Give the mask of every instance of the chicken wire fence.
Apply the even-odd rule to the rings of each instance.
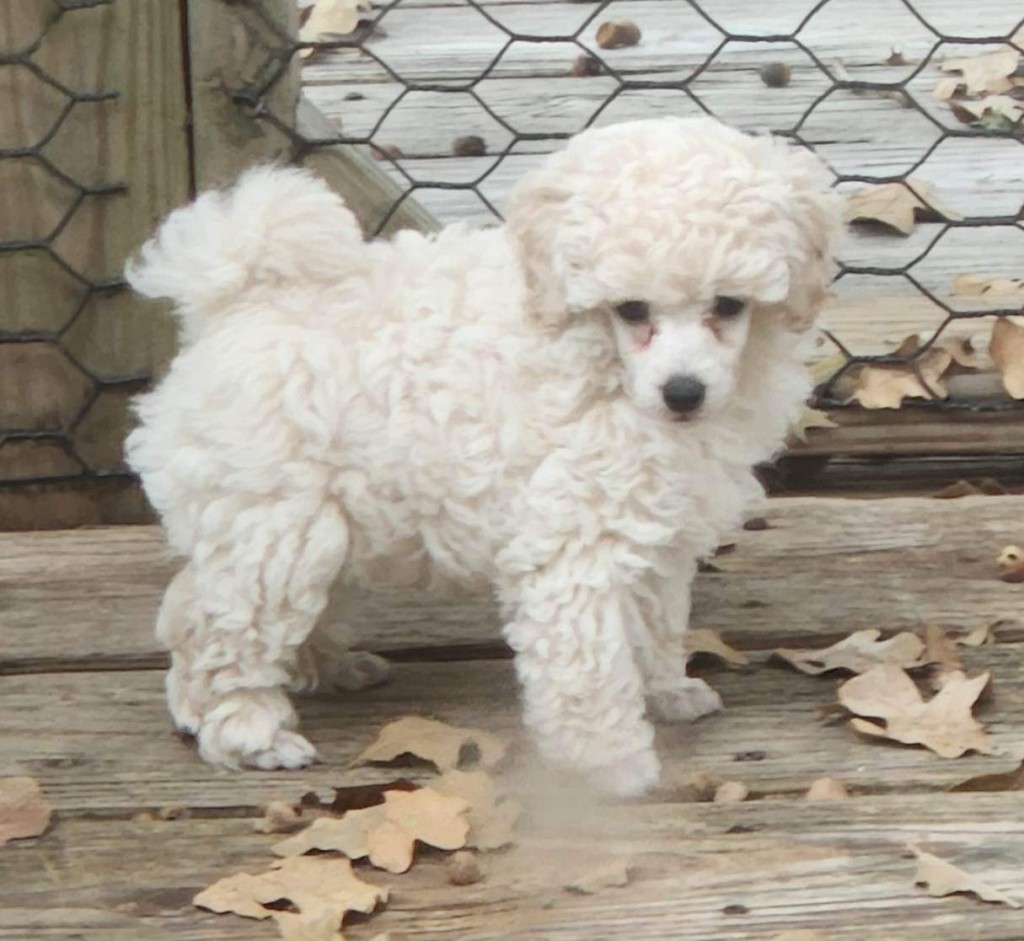
[[[270,0],[230,0],[252,48],[244,74],[225,91],[252,119],[282,135],[294,162],[339,145],[362,149],[396,185],[396,197],[368,227],[383,233],[412,199],[440,221],[495,221],[512,183],[571,135],[587,127],[662,114],[711,114],[751,132],[779,134],[817,152],[828,163],[843,194],[859,194],[863,225],[856,225],[844,252],[820,350],[815,404],[836,409],[858,399],[850,380],[866,366],[917,378],[906,404],[933,409],[996,411],[1020,406],[1001,386],[950,379],[957,371],[977,373],[969,355],[945,341],[985,333],[979,325],[1022,313],[1024,86],[1019,8],[996,0],[970,5],[943,0],[790,0],[755,8],[740,0],[618,0],[546,3],[499,0],[401,0],[354,12],[347,0],[320,0],[303,10],[297,36]],[[0,401],[0,480],[5,480],[4,454],[44,453],[38,474],[20,469],[17,480],[124,474],[119,455],[90,453],[111,392],[124,402],[150,378],[146,371],[101,372],[77,351],[76,327],[94,299],[126,291],[121,277],[90,274],[75,263],[69,232],[83,205],[124,193],[123,184],[96,181],[51,159],[50,146],[81,107],[117,98],[117,92],[77,90],[56,75],[44,54],[48,34],[81,11],[125,0],[50,0],[37,32],[0,47],[0,88],[13,96],[24,81],[44,86],[51,105],[47,116],[0,126],[0,175],[6,187],[45,186],[63,194],[57,214],[0,220],[0,284],[8,287],[0,333],[0,370],[16,366],[50,376],[54,402]],[[292,113],[275,112],[272,93],[301,63],[305,94],[330,120],[330,133],[304,134]],[[20,274],[44,271],[42,294],[28,297],[16,289]],[[950,372],[935,370],[934,355],[948,348]]]
[[[946,410],[999,411],[1020,406],[998,382],[954,378],[987,362],[985,321],[1020,313],[1024,297],[1024,66],[1021,59],[1024,20],[1013,4],[995,2],[967,5],[941,0],[786,0],[754,10],[737,0],[640,0],[545,4],[474,0],[455,3],[403,0],[358,10],[337,0],[321,0],[305,7],[299,38],[291,37],[267,11],[264,0],[244,0],[277,45],[262,79],[234,92],[239,103],[287,135],[296,161],[322,147],[339,143],[368,149],[404,192],[371,228],[382,232],[406,199],[426,205],[441,221],[501,219],[500,202],[516,178],[565,139],[587,127],[658,114],[710,114],[753,132],[784,136],[824,157],[859,222],[840,263],[835,301],[816,358],[815,404],[821,407],[909,405]],[[303,57],[306,93],[335,123],[337,134],[311,139],[265,107],[266,95],[296,56]]]

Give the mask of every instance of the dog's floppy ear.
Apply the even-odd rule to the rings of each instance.
[[[811,327],[825,302],[835,269],[834,260],[842,227],[841,198],[829,188],[830,176],[822,161],[807,149],[791,147],[786,154],[784,171],[792,189],[791,222],[797,232],[797,250],[789,260],[789,291],[784,305],[787,326],[794,331],[805,331]]]
[[[570,285],[574,266],[571,257],[574,195],[566,185],[564,177],[545,168],[521,181],[512,193],[506,215],[508,231],[518,255],[525,281],[527,315],[541,326],[550,329],[557,329],[565,325],[570,317]]]

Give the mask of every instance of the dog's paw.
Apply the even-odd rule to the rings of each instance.
[[[358,691],[385,683],[391,677],[392,667],[389,661],[377,655],[367,652],[349,652],[332,664],[327,681],[336,688],[346,691]]]
[[[299,655],[289,688],[292,692],[307,693],[336,689],[348,692],[354,692],[382,684],[390,678],[392,671],[391,664],[385,659],[369,652],[344,650],[325,645],[303,648]]]
[[[722,709],[723,705],[720,695],[702,679],[687,677],[682,677],[663,685],[652,685],[648,691],[648,700],[651,713],[655,718],[665,722],[689,722]]]
[[[291,770],[307,766],[316,759],[316,750],[308,740],[298,733],[287,730],[280,730],[275,733],[270,748],[245,755],[242,759],[244,766],[264,770],[286,769]]]
[[[296,720],[295,713],[285,695],[278,690],[244,690],[228,695],[203,717],[197,737],[200,756],[207,762],[235,769],[250,768],[265,770],[301,768],[312,763],[316,757],[316,750],[303,736],[291,730]]]
[[[589,770],[586,775],[594,788],[604,794],[615,797],[624,798],[641,797],[657,786],[661,772],[660,761],[652,748],[644,751],[632,753],[615,762]]]

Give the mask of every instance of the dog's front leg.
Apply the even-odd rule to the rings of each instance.
[[[635,640],[637,655],[645,680],[648,703],[653,717],[668,722],[691,721],[722,708],[721,698],[704,680],[687,676],[687,655],[685,647],[685,635],[688,627],[691,604],[691,590],[697,567],[694,559],[680,555],[671,559],[666,574],[650,572],[636,590],[642,612],[642,628]]]
[[[504,631],[516,655],[516,670],[523,688],[525,721],[534,733],[542,754],[554,763],[582,770],[599,790],[622,796],[640,795],[657,785],[660,767],[653,745],[653,729],[645,719],[642,677],[631,648],[632,624],[641,614],[629,588],[606,578],[583,579],[569,565],[550,565],[519,581],[510,597],[513,616]]]

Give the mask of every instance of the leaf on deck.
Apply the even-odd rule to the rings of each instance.
[[[390,723],[382,729],[377,739],[351,763],[355,766],[368,763],[389,762],[405,755],[411,755],[432,763],[441,773],[459,767],[464,749],[475,747],[479,755],[479,763],[486,768],[492,768],[501,762],[506,752],[506,745],[490,733],[480,729],[455,727],[439,721],[415,716],[407,716]]]
[[[1004,904],[1013,908],[1021,908],[1021,903],[979,879],[939,857],[921,850],[915,846],[909,847],[919,862],[914,879],[915,884],[924,886],[929,895],[936,897],[942,897],[957,893],[970,893],[985,901]]]
[[[989,673],[969,679],[960,671],[951,673],[941,690],[930,700],[924,701],[917,687],[904,670],[894,664],[883,664],[844,683],[839,690],[839,702],[856,717],[851,720],[852,728],[866,736],[884,738],[906,744],[923,745],[942,757],[956,758],[972,750],[986,755],[997,753],[983,725],[974,718],[970,710],[989,682]],[[882,725],[867,719],[882,720]]]

